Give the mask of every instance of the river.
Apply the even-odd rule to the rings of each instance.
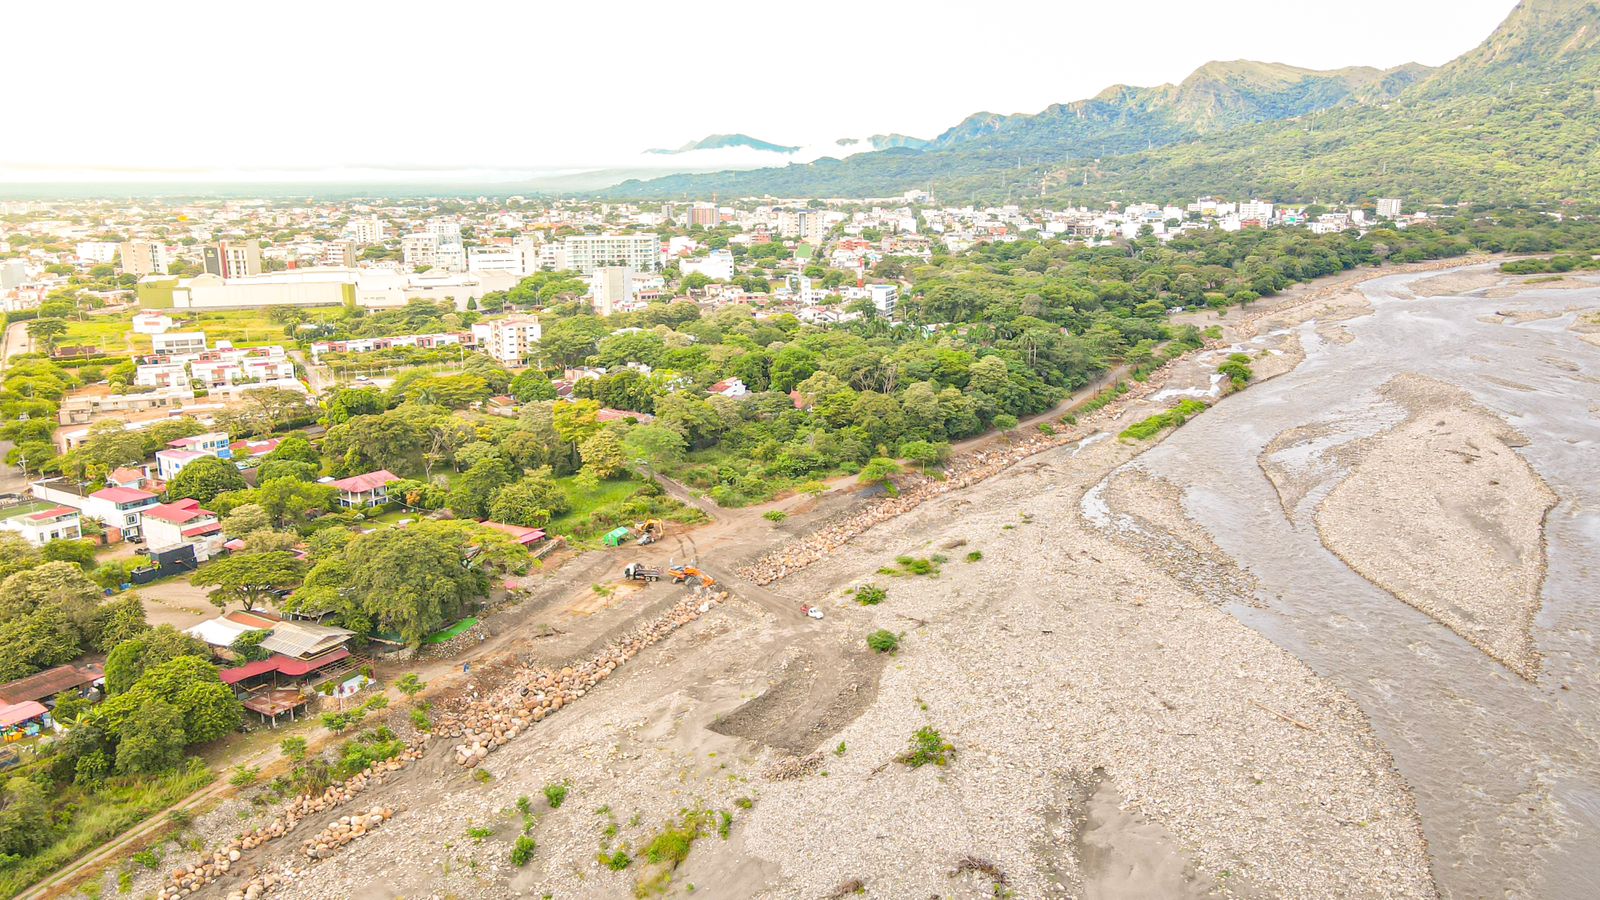
[[[1531,290],[1506,300],[1467,294],[1417,299],[1405,285],[1428,275],[1399,275],[1369,281],[1359,287],[1373,303],[1372,314],[1345,323],[1354,340],[1345,344],[1320,339],[1312,322],[1299,327],[1307,359],[1291,372],[1251,388],[1198,417],[1134,463],[1185,488],[1185,507],[1222,548],[1259,579],[1261,606],[1235,605],[1233,614],[1309,664],[1360,703],[1416,796],[1438,886],[1447,897],[1600,897],[1600,666],[1596,642],[1600,587],[1600,351],[1568,330],[1575,313],[1510,326],[1479,320],[1500,311],[1600,309],[1600,283],[1594,289]],[[1326,422],[1348,433],[1369,433],[1397,419],[1397,412],[1376,399],[1376,388],[1403,373],[1419,373],[1458,386],[1520,430],[1531,442],[1519,451],[1561,499],[1545,520],[1549,567],[1533,632],[1543,668],[1532,682],[1517,676],[1446,628],[1363,579],[1322,546],[1309,515],[1292,524],[1256,462],[1265,445],[1287,428]]]

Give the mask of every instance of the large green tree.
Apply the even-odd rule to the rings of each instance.
[[[303,563],[290,552],[283,550],[236,553],[206,563],[190,577],[190,583],[198,587],[211,587],[208,597],[219,609],[225,609],[231,603],[239,603],[247,608],[267,602],[276,591],[290,589],[299,585],[304,575]]]
[[[169,501],[184,498],[192,498],[203,504],[209,503],[219,495],[226,492],[247,490],[249,486],[243,476],[232,462],[214,457],[206,456],[188,463],[167,485],[167,494]]]

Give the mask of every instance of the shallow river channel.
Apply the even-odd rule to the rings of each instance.
[[[1508,299],[1488,299],[1480,293],[1417,299],[1405,285],[1423,276],[1391,276],[1361,285],[1375,306],[1372,314],[1345,323],[1354,340],[1343,344],[1319,338],[1314,322],[1299,328],[1307,358],[1296,370],[1227,399],[1139,458],[1136,464],[1186,489],[1185,506],[1223,548],[1259,579],[1261,608],[1238,603],[1235,615],[1299,657],[1361,704],[1416,796],[1439,888],[1447,897],[1600,897],[1600,507],[1600,350],[1569,329],[1579,309],[1600,310],[1600,289],[1531,290]],[[1366,581],[1323,547],[1309,515],[1291,523],[1257,461],[1265,445],[1286,429],[1320,422],[1351,435],[1369,434],[1397,420],[1399,412],[1376,395],[1378,387],[1403,373],[1417,373],[1459,386],[1530,439],[1519,451],[1560,498],[1545,521],[1549,568],[1532,636],[1543,661],[1535,680],[1522,679],[1442,625]],[[1562,312],[1522,324],[1484,322],[1499,311]]]

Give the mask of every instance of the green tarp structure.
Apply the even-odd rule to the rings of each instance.
[[[466,631],[478,623],[478,619],[474,617],[464,619],[445,629],[425,637],[421,643],[428,644],[435,644],[444,642]]]
[[[620,545],[628,540],[631,536],[631,531],[625,527],[618,527],[605,535],[603,541],[606,546],[615,547]]]

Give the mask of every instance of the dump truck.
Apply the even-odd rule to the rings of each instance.
[[[659,580],[662,574],[660,569],[649,567],[639,563],[631,563],[624,568],[624,577],[629,580],[647,582],[655,582]]]

